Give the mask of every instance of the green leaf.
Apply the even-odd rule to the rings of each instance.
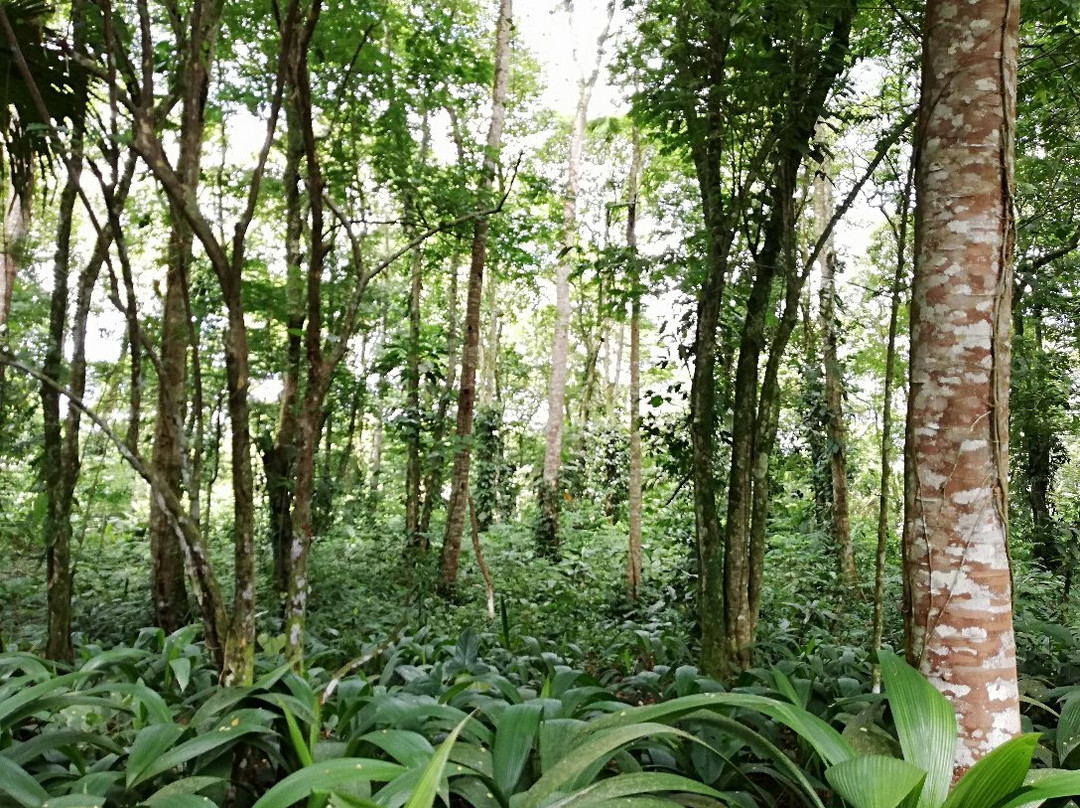
[[[109,682],[81,691],[87,695],[102,693],[127,695],[132,697],[146,708],[148,718],[153,723],[172,723],[173,719],[171,711],[161,695],[145,685],[132,682]]]
[[[907,761],[878,755],[869,755],[842,762],[826,770],[825,778],[835,791],[854,808],[895,808],[923,783],[925,772]]]
[[[176,767],[198,756],[234,743],[242,736],[255,733],[271,733],[270,729],[263,725],[244,722],[234,718],[225,722],[216,729],[198,735],[178,745],[156,759],[128,785],[135,785]]]
[[[1043,770],[1030,773],[1032,780],[1008,799],[1000,803],[996,808],[1020,808],[1031,805],[1038,805],[1045,800],[1067,797],[1080,797],[1080,771],[1053,771]]]
[[[165,785],[144,801],[149,805],[158,805],[160,800],[179,795],[187,795],[194,794],[208,787],[225,782],[222,777],[210,776],[195,776],[178,779]]]
[[[0,755],[0,792],[8,795],[25,808],[37,808],[49,798],[49,794],[36,780],[21,767],[8,759]]]
[[[656,736],[673,735],[689,737],[686,733],[663,724],[653,723],[638,723],[628,726],[617,726],[598,733],[590,733],[583,742],[542,775],[530,789],[521,795],[513,808],[537,808],[555,794],[570,791],[578,786],[578,778],[598,761],[606,761],[618,749],[642,738]]]
[[[169,665],[175,675],[177,684],[181,692],[185,691],[190,680],[191,668],[191,659],[186,657],[180,657],[170,661]]]
[[[425,768],[418,784],[412,795],[406,804],[406,808],[432,808],[452,748],[459,734],[471,717],[466,715],[439,746]]]
[[[520,777],[529,758],[541,719],[542,709],[540,705],[529,702],[510,706],[504,710],[497,725],[493,750],[493,765],[495,784],[504,797],[508,797],[512,792]]]
[[[954,788],[942,808],[990,808],[1023,786],[1027,774],[1031,766],[1031,759],[1039,737],[1038,733],[1029,733],[1012,739],[996,748],[979,760],[967,771]]]
[[[1062,710],[1056,733],[1056,744],[1059,760],[1064,761],[1075,748],[1080,745],[1080,697],[1070,699]]]
[[[810,744],[826,763],[832,765],[854,757],[856,752],[843,737],[823,720],[799,707],[766,697],[743,693],[712,692],[687,696],[653,705],[631,708],[588,723],[588,732],[600,731],[610,727],[642,721],[675,721],[698,710],[718,710],[724,708],[740,708],[753,710],[768,716],[790,728]]]
[[[286,721],[293,749],[302,766],[309,766],[313,764],[313,758],[312,751],[308,746],[298,725],[292,714],[287,708],[283,710]]]
[[[141,729],[136,736],[129,753],[125,776],[126,785],[130,787],[139,780],[142,774],[167,751],[173,747],[185,731],[184,727],[174,724],[153,724]]]
[[[120,756],[124,749],[108,738],[92,733],[69,729],[60,730],[48,730],[32,737],[28,740],[5,749],[0,754],[20,765],[24,765],[48,752],[79,744],[98,746]]]
[[[142,805],[150,806],[150,808],[217,808],[216,804],[207,797],[195,794],[182,794],[178,793],[159,797],[155,796],[146,800]]]
[[[450,791],[464,798],[466,804],[472,808],[502,808],[503,805],[484,781],[477,777],[468,776],[455,779]]]
[[[618,799],[621,803],[623,798],[661,792],[676,792],[702,795],[719,799],[723,799],[721,792],[699,782],[680,775],[656,772],[642,772],[616,775],[593,784],[551,804],[547,808],[586,808],[598,805],[610,800]]]
[[[85,794],[71,794],[58,797],[51,797],[47,800],[41,803],[41,808],[102,808],[106,803],[106,798],[103,796],[97,796]]]
[[[317,764],[294,772],[270,789],[251,808],[286,808],[318,791],[325,792],[341,785],[361,780],[390,782],[407,770],[398,764],[373,759],[359,758],[343,758]]]
[[[56,677],[24,689],[0,702],[0,729],[6,728],[25,715],[35,712],[39,706],[35,703],[45,696],[66,688],[89,676],[90,672],[78,671]]]
[[[434,749],[429,741],[422,735],[412,731],[393,729],[384,729],[367,733],[358,739],[371,744],[384,751],[396,761],[408,767],[420,766],[426,764],[432,757]]]
[[[881,650],[879,656],[883,680],[905,760],[925,771],[926,777],[917,808],[936,808],[946,799],[951,784],[957,740],[957,723],[954,710],[946,698],[918,672],[887,650]]]

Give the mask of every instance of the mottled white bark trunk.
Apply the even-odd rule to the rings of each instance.
[[[928,3],[917,172],[916,260],[912,294],[912,348],[905,501],[906,614],[910,657],[956,707],[960,725],[955,775],[1020,731],[1009,559],[1006,537],[1010,282],[1013,238],[1012,199],[1018,8],[1017,0],[932,0]]]
[[[570,137],[565,192],[563,201],[562,256],[556,269],[556,318],[553,337],[547,404],[548,415],[545,436],[545,451],[540,492],[541,518],[539,527],[538,544],[541,551],[550,555],[558,555],[558,514],[559,504],[558,483],[561,466],[562,438],[565,416],[565,393],[568,361],[571,308],[569,279],[574,260],[578,237],[577,214],[577,200],[580,184],[580,167],[585,139],[588,108],[593,90],[598,79],[606,41],[616,5],[609,1],[606,26],[597,41],[597,51],[592,72],[578,82],[579,93]]]

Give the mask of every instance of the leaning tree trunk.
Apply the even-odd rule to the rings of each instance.
[[[469,491],[469,475],[480,334],[480,319],[483,279],[488,241],[489,223],[486,214],[476,219],[473,236],[462,349],[461,376],[456,427],[457,439],[451,481],[451,491],[441,558],[440,590],[445,594],[451,593],[456,585]],[[499,13],[496,25],[495,72],[492,99],[492,113],[487,138],[487,145],[479,191],[481,209],[485,208],[494,185],[505,120],[505,102],[508,89],[512,0],[500,0]]]
[[[904,557],[907,655],[954,704],[960,721],[954,776],[1020,731],[1009,556],[1007,543],[1009,334],[1014,227],[1012,211],[1015,104],[1019,8],[1016,0],[987,0],[976,5],[962,0],[930,0],[927,10],[916,176],[916,250],[912,293],[910,391],[906,451]]]

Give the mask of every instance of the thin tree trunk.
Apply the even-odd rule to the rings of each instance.
[[[567,176],[563,202],[562,241],[562,255],[556,267],[556,317],[552,344],[551,363],[547,401],[547,424],[545,432],[545,452],[538,494],[540,514],[536,529],[536,544],[539,553],[552,558],[559,557],[559,511],[560,507],[559,474],[562,463],[562,437],[565,414],[565,393],[567,373],[571,308],[569,280],[576,254],[578,240],[577,201],[580,184],[580,167],[585,138],[589,102],[598,78],[606,41],[614,14],[615,2],[608,2],[605,27],[597,40],[597,51],[592,72],[579,81],[577,104],[570,137]]]
[[[176,497],[180,497],[184,448],[184,420],[187,396],[187,352],[189,337],[185,301],[192,247],[191,231],[174,210],[168,253],[168,262],[159,354],[161,371],[158,377],[157,417],[155,421],[152,463],[157,479],[168,486]],[[151,495],[149,528],[153,573],[152,582],[155,623],[167,633],[173,633],[190,619],[182,550],[170,514],[165,510],[160,497]],[[201,147],[201,121],[187,124],[199,127],[194,135],[189,134],[178,167],[190,180],[191,172],[198,175],[198,152]],[[132,347],[132,353],[139,351],[137,338]],[[195,166],[187,164],[194,158]]]
[[[422,504],[421,499],[422,467],[421,453],[422,417],[420,402],[421,328],[421,309],[423,286],[424,249],[418,245],[412,256],[409,307],[409,345],[405,377],[406,387],[406,421],[405,430],[406,442],[405,519],[406,545],[425,553],[428,549],[428,537],[420,529]],[[406,230],[411,240],[416,234],[416,221],[419,214],[413,192],[405,193],[404,206],[409,223]],[[430,139],[430,130],[426,108],[422,118],[422,139],[419,151],[419,163],[422,168],[426,162]]]
[[[458,355],[458,274],[461,256],[455,252],[450,259],[448,303],[448,323],[446,347],[447,355],[447,370],[445,382],[439,397],[424,483],[424,497],[419,528],[422,534],[429,533],[432,514],[436,501],[440,501],[445,462],[443,442],[447,432],[449,408],[457,381]]]
[[[640,266],[638,262],[636,225],[638,202],[639,179],[642,167],[642,152],[639,134],[636,129],[632,132],[633,152],[627,188],[627,206],[626,242],[631,269],[629,277],[631,288],[629,370],[629,451],[627,595],[632,602],[637,601],[640,593],[642,574],[641,546],[642,536],[642,466],[640,424],[640,328],[642,292]]]
[[[896,248],[896,260],[891,294],[889,328],[887,341],[882,412],[882,428],[880,452],[880,471],[875,566],[875,579],[871,654],[873,658],[881,647],[884,627],[884,596],[887,554],[889,538],[889,509],[892,443],[892,401],[896,359],[896,343],[901,299],[907,268],[907,242],[914,173],[914,162],[910,162],[901,198],[897,224],[894,229]],[[875,662],[873,669],[873,685],[876,692],[880,692],[880,666]]]
[[[47,593],[47,628],[46,655],[49,659],[72,662],[71,619],[72,582],[71,557],[71,513],[74,485],[78,475],[79,454],[71,456],[66,453],[60,415],[60,397],[54,386],[43,384],[41,388],[44,428],[43,468],[48,500],[45,521]],[[82,144],[75,144],[68,177],[60,197],[50,312],[49,341],[42,373],[56,384],[60,382],[68,307],[68,281],[71,253],[72,219],[82,167]]]
[[[838,350],[835,275],[837,255],[830,235],[819,254],[818,265],[820,273],[819,312],[824,372],[824,399],[826,414],[826,442],[831,484],[830,519],[831,540],[837,554],[837,564],[842,593],[857,596],[857,573],[848,502],[847,456],[843,406],[843,382]],[[832,161],[826,156],[815,175],[814,184],[815,225],[820,236],[836,211],[830,177]]]
[[[35,185],[32,167],[17,188],[11,188],[7,178],[0,178],[10,195],[3,211],[2,230],[0,244],[0,345],[6,346],[8,339],[8,323],[19,265],[24,259],[24,253],[32,219],[34,189]],[[4,419],[5,390],[4,366],[0,364],[0,424]]]
[[[270,516],[270,535],[273,558],[273,585],[283,609],[288,587],[289,551],[293,533],[292,513],[298,436],[300,375],[305,319],[302,256],[303,217],[300,167],[305,152],[294,88],[290,86],[286,108],[287,133],[284,178],[285,205],[286,313],[287,338],[283,384],[276,434],[272,444],[262,451]]]
[[[441,561],[440,588],[444,594],[451,594],[456,584],[469,488],[469,473],[475,397],[475,385],[479,351],[481,299],[489,229],[488,217],[480,215],[474,227],[466,308],[456,431],[457,438],[451,482],[451,491]],[[487,138],[483,172],[479,187],[480,207],[484,208],[494,186],[505,119],[505,104],[508,85],[512,0],[501,0],[496,26],[495,71],[492,99],[492,114]]]
[[[910,387],[906,451],[904,552],[907,655],[952,702],[957,712],[959,731],[954,777],[1020,731],[1009,552],[1007,547],[1009,338],[1014,232],[1012,204],[1019,5],[1015,0],[990,0],[977,4],[952,0],[930,0],[927,9],[916,175],[916,246],[912,298]]]

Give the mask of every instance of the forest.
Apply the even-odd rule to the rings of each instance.
[[[0,0],[0,808],[674,808],[1063,808],[1080,805],[1080,495],[1080,3],[1070,0],[553,0]]]

